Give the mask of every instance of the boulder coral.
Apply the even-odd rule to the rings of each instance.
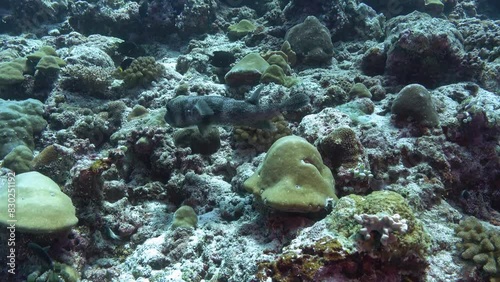
[[[243,186],[247,191],[251,192],[260,199],[267,205],[275,209],[283,211],[308,213],[323,210],[330,200],[337,200],[335,193],[335,182],[332,174],[329,168],[324,165],[321,156],[316,148],[304,139],[294,135],[280,138],[270,148],[263,162],[252,176],[244,182]]]

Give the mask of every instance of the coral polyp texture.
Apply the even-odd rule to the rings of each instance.
[[[500,179],[500,0],[27,0],[0,0],[0,273],[0,281],[223,282],[412,281],[416,282],[499,281]]]

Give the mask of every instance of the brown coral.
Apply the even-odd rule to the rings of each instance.
[[[361,144],[358,139],[355,133],[351,128],[343,127],[335,130],[321,140],[318,148],[321,154],[329,163],[333,169],[338,169],[341,165],[345,165],[347,167],[354,167],[358,161],[362,150]]]

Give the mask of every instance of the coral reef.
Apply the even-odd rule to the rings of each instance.
[[[333,45],[331,41],[330,34],[327,28],[321,24],[317,18],[313,16],[309,16],[304,21],[304,22],[293,27],[288,31],[284,39],[289,42],[291,49],[298,55],[298,60],[306,64],[312,64],[312,65],[328,63],[329,59],[333,56]]]
[[[31,149],[34,149],[34,135],[39,133],[46,127],[47,123],[42,117],[43,111],[43,105],[39,100],[30,99],[23,101],[7,101],[0,98],[0,145],[0,157],[4,157],[16,147],[20,145],[24,145]]]
[[[164,74],[165,70],[163,65],[156,62],[153,57],[139,57],[134,60],[128,68],[122,71],[118,71],[117,75],[123,79],[125,87],[129,88],[133,88],[139,86],[146,87],[159,78]]]
[[[270,66],[268,62],[263,59],[258,53],[250,53],[237,62],[225,76],[225,80],[227,84],[232,86],[249,85],[255,85],[260,79],[262,75],[266,70]]]
[[[460,244],[461,253],[461,257],[466,260],[471,260],[482,267],[482,270],[492,277],[500,277],[500,263],[498,263],[500,256],[500,231],[486,228],[474,217],[468,217],[460,222],[456,229],[457,236],[462,239],[462,244]]]
[[[402,119],[410,117],[423,126],[436,127],[439,123],[439,118],[430,94],[424,86],[417,84],[411,84],[406,86],[399,92],[392,105],[391,112],[396,115],[400,119]]]
[[[15,233],[7,218],[0,219],[0,240],[10,243],[15,236],[15,246],[0,244],[1,281],[228,281],[483,281],[499,279],[497,235],[500,224],[499,182],[500,90],[499,3],[493,0],[335,0],[135,0],[7,0],[0,3],[0,99],[0,141],[0,193],[4,204],[16,192],[17,223]],[[253,87],[262,89],[257,107],[264,105],[274,118],[264,120],[270,129],[217,125],[204,137],[191,128],[177,129],[165,123],[166,108],[177,95],[248,100]],[[295,112],[282,107],[289,97],[303,97],[309,103]],[[191,108],[175,107],[186,119],[197,118]]]
[[[261,151],[265,151],[277,140],[282,137],[287,136],[292,134],[291,130],[288,126],[288,124],[282,115],[280,115],[275,117],[271,120],[272,124],[276,127],[276,131],[269,131],[248,127],[235,127],[233,134],[235,141],[241,144],[246,144],[256,148],[257,150]]]
[[[174,133],[174,141],[176,145],[183,148],[187,147],[191,148],[192,154],[198,154],[209,155],[215,153],[220,147],[220,135],[218,130],[216,127],[212,127],[203,135],[196,129],[182,129]]]
[[[70,230],[78,221],[75,215],[75,209],[70,198],[62,192],[57,184],[49,178],[37,172],[28,172],[15,175],[16,191],[17,196],[15,217],[16,221],[16,230],[27,233],[40,234],[61,232]],[[3,209],[7,210],[8,197],[9,197],[6,181],[1,190],[0,198],[4,204]],[[2,213],[0,220],[1,223],[7,225],[10,219],[9,213]]]
[[[422,230],[422,226],[415,218],[411,210],[402,197],[395,192],[376,192],[364,198],[354,195],[339,199],[331,214],[324,219],[303,230],[299,236],[291,242],[275,260],[260,262],[257,276],[260,282],[270,278],[282,281],[294,281],[294,277],[300,277],[305,281],[315,281],[327,279],[333,275],[337,278],[349,280],[360,279],[373,281],[390,277],[397,279],[410,278],[418,280],[418,273],[423,273],[427,266],[424,257],[429,241],[428,235]],[[401,232],[387,233],[389,230],[378,229],[374,224],[369,227],[372,231],[368,239],[365,227],[359,227],[357,217],[366,225],[365,216],[360,216],[358,212],[366,211],[370,213],[383,211],[390,214],[385,222]],[[358,232],[363,238],[360,242],[356,242]],[[396,261],[399,263],[397,269],[390,266]],[[371,216],[371,219],[381,219],[385,217]],[[399,212],[405,214],[400,217],[394,214]],[[385,240],[384,234],[389,235],[390,240]],[[383,241],[380,245],[378,240]]]
[[[341,127],[334,130],[329,134],[325,136],[320,140],[318,149],[327,163],[331,165],[332,169],[336,170],[342,165],[349,167],[356,165],[360,160],[360,155],[362,152],[362,148],[361,144],[356,136],[356,133],[351,129],[347,127]]]
[[[28,147],[23,145],[19,145],[13,149],[10,153],[5,156],[3,161],[2,166],[8,168],[12,170],[17,174],[27,172],[31,170],[31,162],[33,158],[33,153]]]
[[[298,212],[316,212],[325,208],[329,201],[334,201],[336,200],[334,179],[330,171],[322,162],[321,156],[315,147],[308,143],[305,139],[295,136],[287,136],[279,139],[273,144],[267,153],[265,158],[255,173],[243,184],[246,190],[252,193],[260,199],[267,205],[278,210]]]
[[[406,233],[408,229],[407,220],[402,218],[399,214],[390,215],[384,214],[376,215],[363,214],[359,215],[355,215],[354,217],[358,223],[359,223],[364,227],[358,232],[363,236],[364,240],[371,240],[372,232],[376,232],[380,237],[380,242],[383,246],[387,246],[392,243],[394,243],[397,239],[393,232],[397,232],[400,234]]]
[[[183,206],[179,207],[174,214],[174,219],[172,223],[172,228],[175,229],[181,227],[191,227],[195,228],[197,224],[198,221],[197,216],[195,212],[192,207],[188,206]]]

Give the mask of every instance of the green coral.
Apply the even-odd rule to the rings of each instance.
[[[432,14],[437,14],[441,13],[444,9],[444,4],[442,0],[425,0],[425,8]]]
[[[256,27],[251,21],[244,19],[242,20],[236,24],[230,25],[228,29],[228,37],[232,40],[237,40],[241,38],[254,31],[255,31]]]
[[[36,70],[45,71],[57,71],[61,69],[62,68],[60,67],[65,65],[64,61],[56,56],[48,55],[46,56],[45,56],[40,59],[35,67]]]
[[[45,281],[48,282],[75,282],[80,281],[80,275],[76,269],[69,265],[57,262],[54,262],[53,269],[48,269],[43,272],[39,270],[32,273],[28,276],[26,281],[29,282]]]
[[[33,154],[29,147],[22,145],[16,147],[4,158],[2,166],[10,169],[16,172],[17,174],[30,171],[31,169],[31,162],[33,158]]]
[[[9,153],[16,147],[23,144],[32,150],[34,149],[34,135],[39,133],[46,127],[47,123],[42,116],[44,112],[43,103],[34,99],[29,99],[22,101],[7,101],[0,98],[0,158],[4,158]]]
[[[1,86],[18,84],[23,82],[24,81],[24,77],[23,73],[24,73],[25,66],[22,60],[17,60],[17,59],[10,62],[6,62],[0,63],[0,84]]]
[[[6,51],[1,54],[4,62],[0,63],[0,86],[15,85],[23,82],[24,78],[23,74],[27,74],[34,75],[36,70],[47,73],[53,73],[58,71],[62,67],[66,65],[65,61],[58,57],[55,49],[49,46],[42,46],[40,49],[22,58],[17,58],[15,52],[10,52]]]
[[[335,194],[335,182],[331,171],[323,163],[321,156],[315,147],[302,138],[294,135],[280,138],[275,142],[268,151],[265,158],[254,174],[250,178],[245,181],[243,185],[246,190],[253,193],[257,198],[262,200],[267,205],[275,209],[283,211],[298,212],[308,213],[321,211],[326,207],[329,201],[336,201],[337,197]]]
[[[349,92],[349,96],[352,97],[367,98],[371,98],[372,96],[372,95],[367,87],[362,83],[355,83],[352,87]]]
[[[226,83],[231,86],[250,85],[256,84],[260,81],[266,83],[274,82],[275,83],[290,87],[298,82],[296,78],[288,75],[291,71],[288,60],[288,56],[282,51],[269,51],[262,55],[255,53],[251,53],[247,55],[236,64],[231,69],[225,76]]]
[[[298,79],[294,77],[289,75],[291,71],[288,59],[288,55],[281,51],[269,51],[261,56],[271,65],[264,71],[261,77],[260,81],[264,83],[270,83],[272,82],[283,85],[287,87],[290,87],[298,83]]]
[[[57,53],[53,47],[47,46],[42,46],[41,48],[33,53],[26,55],[27,61],[28,72],[34,73],[34,70],[39,70],[43,72],[51,72],[60,70],[60,68],[66,65],[65,61],[58,57]]]
[[[197,224],[198,221],[197,216],[193,208],[185,205],[178,208],[174,215],[174,219],[172,223],[172,229],[175,229],[181,227],[190,227],[195,228]]]
[[[141,105],[135,105],[132,110],[127,117],[127,121],[128,119],[129,121],[133,119],[143,117],[149,113],[148,109]]]
[[[276,65],[280,67],[286,74],[290,73],[291,70],[288,61],[288,57],[284,52],[280,51],[273,51],[267,53],[263,55],[263,58],[271,65]]]
[[[140,86],[145,87],[149,85],[154,81],[158,80],[165,72],[165,67],[161,64],[156,62],[153,57],[137,57],[131,64],[128,68],[122,71],[118,70],[117,75],[124,80],[124,86],[128,88],[132,88]]]
[[[404,198],[397,193],[390,191],[376,191],[366,196],[351,195],[341,198],[337,203],[332,213],[327,218],[329,230],[338,233],[346,238],[359,239],[359,232],[362,228],[356,220],[354,215],[369,214],[373,215],[380,214],[392,215],[399,214],[402,219],[406,220],[408,227],[407,233],[395,235],[397,240],[390,245],[389,248],[383,248],[379,243],[379,238],[375,238],[371,241],[361,241],[364,249],[377,249],[383,254],[391,255],[394,258],[403,258],[415,254],[419,255],[422,261],[430,245],[430,237],[425,231],[422,224],[416,218],[413,212]]]
[[[483,271],[492,276],[496,277],[500,277],[500,232],[497,230],[485,228],[475,217],[469,217],[464,220],[462,220],[455,230],[458,237],[462,238],[462,243],[458,246],[462,250],[461,257],[466,260],[471,260],[482,267]]]
[[[250,53],[237,62],[225,76],[225,81],[228,85],[232,86],[251,85],[255,85],[259,82],[262,75],[270,65],[266,60],[257,53]]]
[[[70,198],[62,192],[59,186],[51,179],[37,172],[27,172],[15,175],[16,191],[16,231],[34,234],[44,234],[69,231],[78,221],[75,215],[75,209]],[[2,209],[6,211],[9,196],[7,192],[7,181],[3,181],[3,187],[0,187],[0,204]],[[8,213],[0,213],[0,224],[7,225],[12,218],[8,217]]]
[[[69,175],[69,172],[75,161],[74,151],[72,149],[56,144],[51,144],[43,149],[38,155],[36,155],[32,162],[32,166],[33,170],[37,171],[49,177],[57,183],[62,184],[66,181]]]
[[[293,66],[295,65],[297,61],[297,57],[296,53],[292,50],[289,42],[285,40],[281,47],[280,51],[287,55],[287,60],[291,66]]]
[[[283,70],[280,66],[276,65],[270,65],[265,71],[262,75],[260,81],[264,83],[269,83],[273,82],[278,84],[285,85],[285,80],[286,76]]]

